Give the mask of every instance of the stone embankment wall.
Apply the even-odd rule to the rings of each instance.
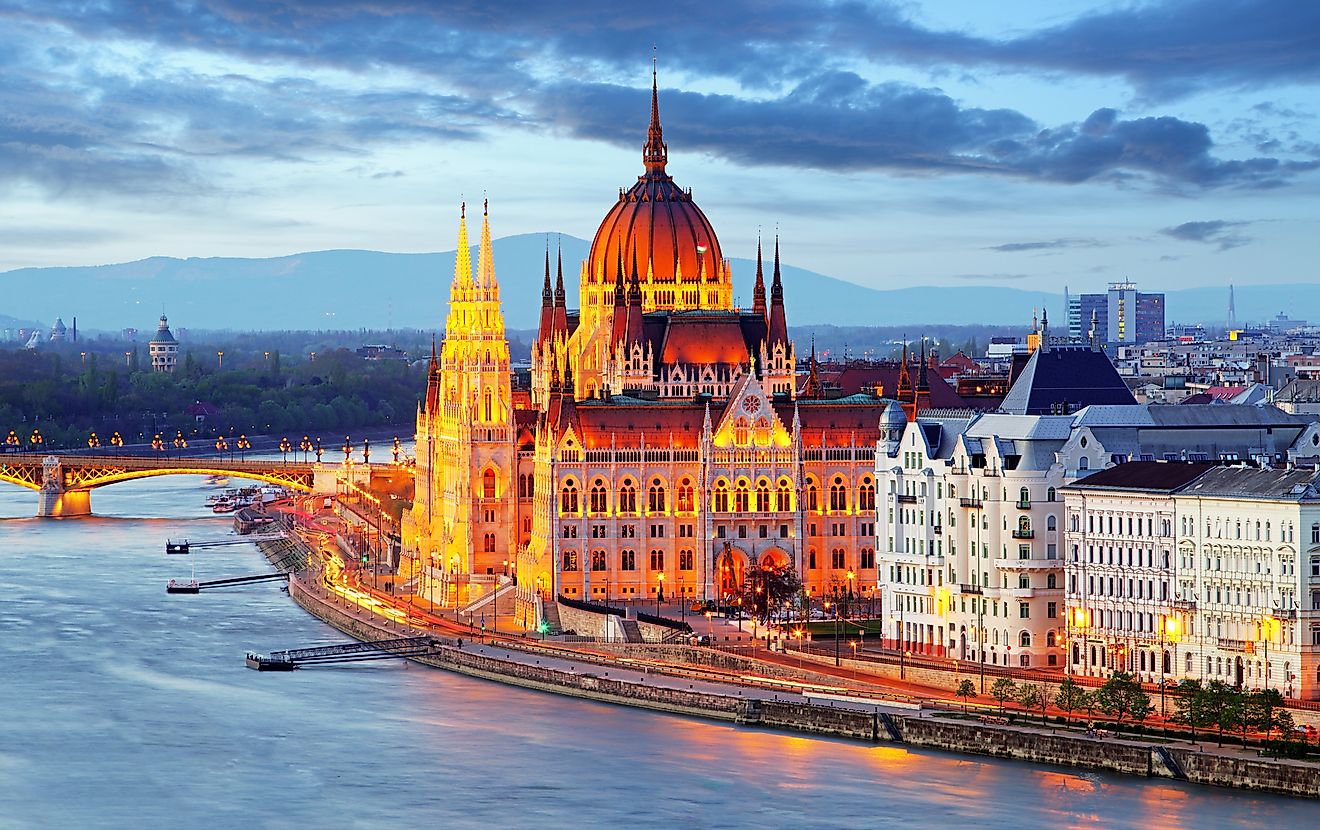
[[[559,602],[558,609],[561,628],[566,632],[570,631],[582,636],[602,638],[606,637],[605,624],[607,614],[571,607]],[[665,637],[673,633],[674,629],[663,626],[636,620],[638,628],[645,643],[662,643]]]
[[[447,645],[420,662],[456,672],[526,688],[673,713],[780,729],[876,742],[894,740],[879,714],[817,704],[758,700],[622,682],[589,672],[567,672],[536,665],[503,661]],[[1118,739],[1097,740],[1070,734],[1056,734],[940,718],[891,714],[889,718],[903,742],[911,746],[1144,776],[1174,777],[1154,746]],[[1320,765],[1271,761],[1205,754],[1173,746],[1165,747],[1192,782],[1320,798]],[[340,606],[314,583],[295,578],[290,581],[290,596],[309,612],[357,639],[373,639],[417,633],[405,627],[376,617],[355,606]],[[753,663],[760,672],[767,664],[704,648],[628,646],[618,650],[636,656],[648,653],[704,659],[704,665],[744,668]]]

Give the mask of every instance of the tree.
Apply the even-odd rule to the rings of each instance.
[[[797,596],[802,586],[797,570],[791,563],[778,567],[756,567],[749,570],[742,584],[742,608],[749,608],[758,616],[765,620],[771,608],[782,608],[785,602]]]
[[[1203,694],[1204,717],[1206,726],[1214,725],[1218,727],[1218,744],[1222,747],[1224,733],[1233,728],[1233,700],[1238,693],[1222,681],[1215,679],[1206,684]]]
[[[1025,683],[1018,688],[1017,699],[1020,704],[1028,709],[1039,709],[1043,726],[1046,722],[1046,711],[1052,698],[1047,685],[1034,683]]]
[[[1086,698],[1090,695],[1069,675],[1060,683],[1053,702],[1071,718],[1072,711],[1081,708],[1085,705]]]
[[[967,703],[968,699],[977,697],[974,683],[969,679],[963,679],[958,685],[954,694],[964,699],[964,712],[967,712]]]
[[[1001,714],[1004,710],[1006,701],[1015,697],[1017,688],[1016,684],[1010,678],[1002,677],[995,680],[991,688],[991,694],[999,703]]]
[[[1277,689],[1265,689],[1249,694],[1246,701],[1247,719],[1253,727],[1263,731],[1267,742],[1271,739],[1274,730],[1279,727],[1279,715],[1283,710],[1284,700]]]
[[[1149,696],[1142,690],[1139,683],[1129,673],[1117,671],[1096,691],[1097,706],[1108,715],[1114,718],[1120,725],[1128,716],[1140,721],[1150,714],[1152,708]]]
[[[1210,726],[1213,722],[1209,717],[1208,691],[1198,679],[1186,679],[1176,686],[1173,693],[1175,698],[1175,711],[1171,720],[1187,726],[1191,729],[1193,738],[1195,738],[1197,729]]]

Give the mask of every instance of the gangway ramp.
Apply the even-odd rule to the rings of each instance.
[[[434,654],[441,643],[434,638],[429,636],[410,637],[348,643],[328,646],[278,651],[265,655],[249,652],[246,656],[246,667],[261,671],[289,671],[302,666],[418,657]]]
[[[184,581],[171,579],[167,584],[167,593],[178,594],[195,594],[206,589],[273,581],[288,581],[288,573],[280,572],[274,573],[250,575],[203,581],[190,580]]]

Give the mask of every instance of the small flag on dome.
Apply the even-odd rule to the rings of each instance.
[[[702,245],[698,245],[696,249],[699,254],[704,254],[707,250],[706,246]]]

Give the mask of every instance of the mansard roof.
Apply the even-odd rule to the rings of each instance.
[[[859,393],[873,393],[877,386],[883,387],[883,394],[896,395],[901,367],[897,362],[884,362],[854,360],[841,363],[820,363],[817,374],[824,385],[838,389],[841,394],[849,396]],[[930,391],[929,407],[945,409],[966,409],[971,405],[959,395],[938,372],[928,372],[928,380]],[[920,367],[909,367],[911,371]]]
[[[1045,414],[1071,411],[1091,404],[1135,404],[1135,400],[1127,386],[1105,354],[1086,346],[1065,346],[1036,349],[1000,404],[1001,411],[1012,414]]]
[[[766,335],[766,322],[763,316],[752,313],[688,311],[684,312],[659,313],[654,316],[663,320],[663,339],[657,351],[661,364],[702,364],[747,365],[751,357],[758,354],[760,345]]]
[[[706,404],[689,398],[681,401],[653,401],[623,396],[614,396],[609,398],[584,400],[576,404],[576,430],[586,449],[607,448],[613,443],[616,447],[633,448],[645,446],[687,449],[696,448],[701,438]]]
[[[1134,461],[1116,465],[1092,474],[1069,485],[1063,489],[1137,491],[1171,493],[1192,482],[1213,469],[1215,465],[1207,462],[1176,462]]]

